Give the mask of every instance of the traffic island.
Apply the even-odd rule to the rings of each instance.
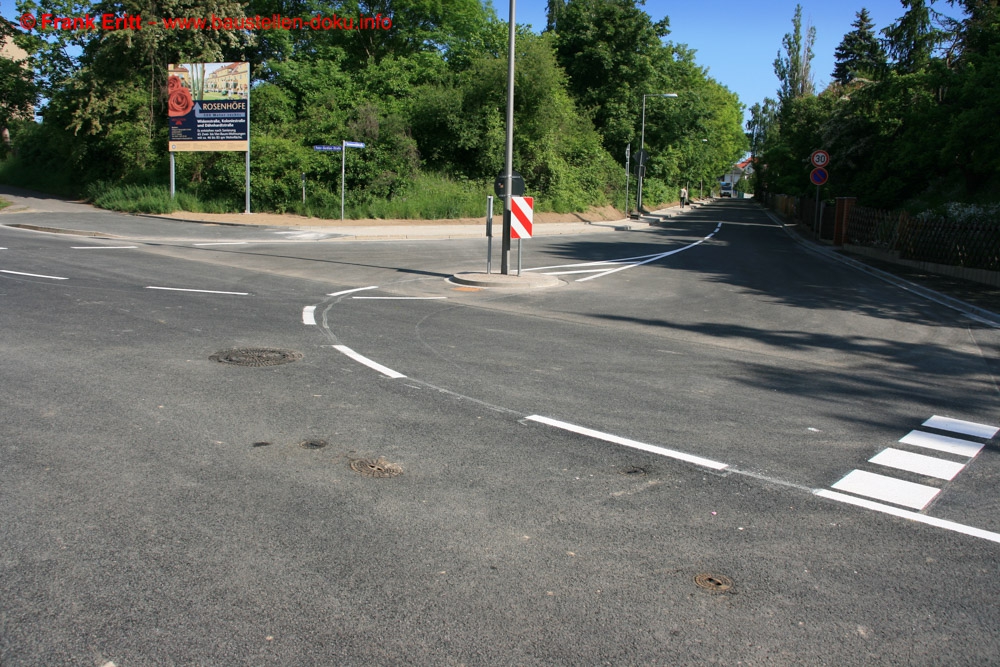
[[[515,274],[489,273],[483,272],[463,272],[452,275],[448,280],[456,284],[476,287],[514,289],[534,289],[554,287],[564,284],[561,280],[555,276],[529,272],[524,272],[519,276]]]

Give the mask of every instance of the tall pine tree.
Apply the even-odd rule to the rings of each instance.
[[[856,19],[852,24],[853,30],[845,35],[835,52],[835,66],[832,78],[843,86],[859,78],[871,80],[880,80],[886,66],[886,54],[879,40],[874,33],[874,24],[867,9],[863,8],[856,15]]]

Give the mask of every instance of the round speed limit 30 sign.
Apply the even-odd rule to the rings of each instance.
[[[830,161],[830,155],[824,150],[816,150],[811,154],[810,161],[814,167],[827,167]]]

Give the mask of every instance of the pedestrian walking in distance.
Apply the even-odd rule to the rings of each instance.
[[[686,187],[682,187],[680,191],[680,205],[683,209],[687,203],[688,191]]]

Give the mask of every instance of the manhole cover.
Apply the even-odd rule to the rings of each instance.
[[[225,364],[249,367],[259,367],[280,365],[298,360],[304,356],[300,353],[292,350],[285,350],[270,348],[237,348],[218,352],[210,357],[210,360]]]
[[[322,449],[328,445],[327,441],[318,439],[309,439],[311,440],[306,440],[300,443],[300,446],[306,449]]]
[[[388,462],[383,456],[376,459],[351,459],[350,466],[354,471],[364,476],[380,478],[395,477],[403,473],[402,467],[397,464]]]
[[[719,593],[729,591],[734,585],[732,580],[728,577],[723,575],[703,573],[695,576],[695,582],[698,587],[713,592]]]

